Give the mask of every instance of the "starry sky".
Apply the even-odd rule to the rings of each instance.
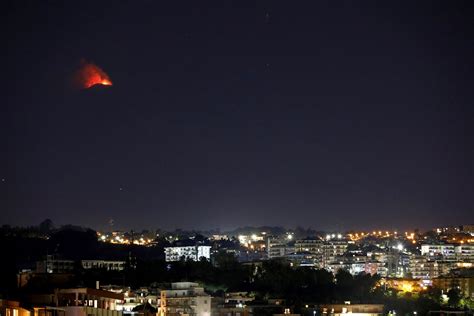
[[[123,229],[163,228],[229,229],[241,226],[272,225],[312,227],[318,229],[427,228],[442,225],[474,223],[474,10],[470,1],[149,1],[18,1],[5,4],[3,63],[1,93],[0,224],[34,225],[49,217],[57,224],[71,223],[99,229]],[[82,58],[96,64],[110,76],[114,86],[81,90],[73,87],[70,81]]]

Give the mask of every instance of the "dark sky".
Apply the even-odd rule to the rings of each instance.
[[[32,225],[50,217],[57,224],[71,223],[103,229],[112,218],[116,229],[143,228],[231,228],[246,225],[310,226],[318,229],[385,228],[429,228],[433,226],[474,223],[474,12],[471,1],[248,1],[10,1],[5,7],[2,89],[0,191],[1,224]],[[82,58],[97,64],[111,76],[114,86],[75,91],[69,81]]]

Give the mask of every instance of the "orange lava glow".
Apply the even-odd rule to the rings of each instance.
[[[77,72],[75,80],[79,88],[87,89],[93,86],[98,85],[111,86],[112,82],[107,74],[100,68],[94,64],[88,62],[82,61],[80,69]]]
[[[100,84],[105,85],[112,85],[112,82],[109,80],[102,80]]]

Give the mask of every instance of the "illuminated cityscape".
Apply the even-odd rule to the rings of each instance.
[[[295,1],[273,0],[243,1],[71,0],[63,1],[7,0],[2,5],[3,56],[0,120],[0,316],[474,316],[474,0],[432,1]]]
[[[413,300],[411,310],[421,313],[425,311],[419,300],[430,298],[432,304],[439,304],[440,308],[452,307],[454,291],[459,298],[458,305],[468,309],[474,296],[474,224],[403,232],[382,230],[364,231],[318,231],[310,229],[286,229],[282,227],[246,228],[221,233],[176,230],[168,232],[162,230],[98,232],[82,228],[55,228],[50,220],[39,225],[48,229],[2,227],[2,238],[26,238],[31,241],[38,239],[50,250],[50,245],[56,245],[52,251],[44,254],[38,253],[36,261],[24,257],[17,275],[16,291],[38,291],[38,296],[32,295],[34,307],[40,301],[42,306],[51,304],[40,295],[36,285],[46,281],[60,287],[53,298],[65,306],[85,306],[86,313],[118,313],[122,315],[146,314],[171,315],[193,314],[198,315],[258,315],[264,310],[280,313],[323,314],[339,308],[342,315],[351,311],[369,315],[389,313],[401,308],[398,304],[407,304],[406,300]],[[309,298],[296,305],[291,299],[267,300],[264,305],[259,299],[261,283],[271,271],[269,267],[286,271],[289,275],[303,272],[333,278],[336,290],[343,277],[356,285],[364,280],[370,284],[363,299],[356,294],[346,294],[345,306],[316,302]],[[82,287],[67,287],[78,275],[82,275]],[[212,274],[232,273],[236,276],[216,281]],[[4,309],[22,310],[3,300]],[[68,246],[78,242],[86,247],[81,250]],[[52,306],[43,312],[48,313],[55,311]],[[76,300],[67,293],[78,293]],[[219,288],[227,288],[222,296]],[[71,312],[65,307],[65,315]],[[297,284],[303,280],[293,279]],[[143,276],[136,280],[137,273]],[[379,305],[370,302],[375,299]],[[29,316],[27,309],[22,312]]]

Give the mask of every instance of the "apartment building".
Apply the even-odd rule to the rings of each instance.
[[[198,283],[188,282],[177,282],[171,284],[171,289],[161,291],[160,296],[160,307],[158,313],[161,316],[178,316],[182,315],[197,316],[211,316],[211,296],[204,292],[204,288],[200,287]]]
[[[190,245],[188,246],[179,246],[165,247],[165,260],[168,262],[173,262],[181,260],[183,258],[186,260],[198,261],[202,258],[205,258],[206,260],[210,260],[210,252],[211,246],[199,245]]]

